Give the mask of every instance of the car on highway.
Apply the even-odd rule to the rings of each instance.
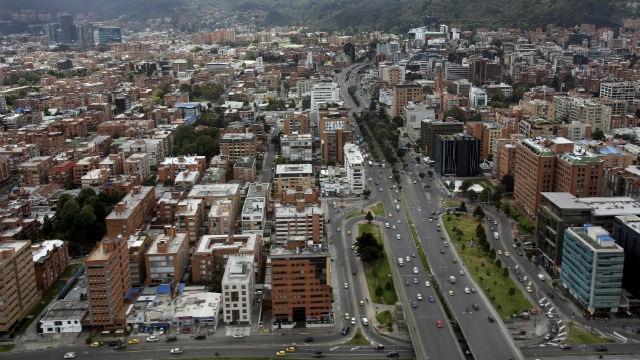
[[[177,340],[177,336],[173,335],[169,335],[171,336],[167,336],[167,339],[166,337],[165,342],[176,342]]]
[[[390,228],[390,224],[388,222],[386,223],[385,224],[385,228],[388,228],[386,229]]]
[[[364,306],[365,304],[364,300],[360,300],[359,303],[360,306]]]
[[[449,245],[447,241],[444,241],[443,244],[444,247],[448,247]]]
[[[397,234],[396,237],[397,240],[401,240],[401,238],[400,234]]]
[[[401,224],[402,222],[399,218],[397,221],[398,224]]]
[[[429,296],[428,301],[431,303],[435,303],[435,298],[433,296]]]
[[[509,257],[510,255],[509,251],[505,251],[504,254],[504,256]]]
[[[593,349],[598,352],[604,352],[608,351],[608,348],[606,346],[602,345],[598,345],[593,348]]]
[[[459,272],[459,276],[460,274],[461,276],[465,274],[464,270],[460,270]]]
[[[411,256],[414,258],[416,258],[416,253],[412,253]]]
[[[503,253],[501,249],[500,249],[497,251],[498,255],[502,255]]]
[[[340,228],[336,228],[336,230],[337,232],[341,232],[341,229]]]
[[[314,338],[312,337],[307,337],[306,339],[305,337],[305,342],[310,343],[314,341]]]
[[[564,343],[560,345],[560,349],[565,350],[571,350],[572,348],[572,346],[568,344],[564,344]]]
[[[449,290],[448,294],[451,296],[454,296],[455,292],[453,290]]]
[[[396,225],[392,225],[392,229],[395,230],[397,229]]]
[[[405,280],[405,284],[406,286],[410,286],[410,281],[409,280]]]
[[[494,323],[495,321],[495,320],[492,316],[488,316],[487,318],[490,323]]]
[[[419,272],[418,268],[416,267],[413,268],[413,273],[416,274],[420,273]]]
[[[313,358],[325,358],[325,356],[324,352],[320,351],[318,351],[314,353]]]
[[[386,349],[385,348],[385,346],[381,344],[377,344],[374,348],[374,350],[378,351]]]
[[[418,284],[419,281],[418,280],[415,276],[413,279],[413,283],[416,284]]]
[[[442,320],[437,320],[436,323],[436,327],[439,328],[443,328],[444,324]]]
[[[415,308],[413,309],[417,308],[417,303],[416,301],[412,301],[411,304],[412,308]]]
[[[349,284],[348,283],[344,283],[344,288],[347,289],[349,288]]]
[[[471,292],[474,293],[476,293],[476,289],[475,288],[471,288]]]
[[[416,296],[417,300],[423,300],[423,297],[421,293],[417,293]]]
[[[344,337],[345,336],[349,333],[350,327],[348,326],[346,326],[342,328],[341,333]]]
[[[356,318],[354,317],[352,317],[350,321],[351,326],[352,325],[356,325]]]
[[[134,344],[138,344],[140,343],[140,339],[138,338],[132,338],[128,340],[128,344],[132,345]]]
[[[456,258],[452,258],[452,262],[455,263],[457,263],[457,259]]]
[[[392,351],[387,354],[387,358],[399,358],[399,352],[395,351]]]
[[[295,352],[297,348],[296,347],[296,346],[291,345],[293,346],[289,346],[284,350],[287,352]]]
[[[425,285],[426,287],[430,287],[431,285],[429,281],[425,281]]]
[[[198,334],[194,336],[194,339],[197,340],[205,340],[206,338],[206,334]]]
[[[466,294],[470,294],[470,289],[469,287],[465,287],[464,290],[464,291]]]
[[[92,347],[99,347],[103,345],[103,342],[101,341],[94,341],[89,345]]]
[[[178,355],[183,354],[183,350],[180,348],[177,347],[175,348],[170,349],[170,354]]]
[[[345,313],[344,315],[346,320],[350,320],[350,316],[349,313]]]
[[[286,356],[286,352],[283,350],[278,351],[276,353],[276,357],[284,357]]]
[[[411,260],[410,256],[406,256],[405,260],[408,262]]]
[[[474,303],[472,306],[473,309],[475,310],[479,310],[479,308],[478,304]]]
[[[159,337],[158,337],[154,335],[153,335],[151,336],[150,336],[146,338],[146,342],[157,342],[159,341]]]
[[[440,249],[440,253],[443,254],[444,254],[445,251],[442,249]]]
[[[383,189],[381,186],[379,189],[379,192],[382,192],[383,190]]]
[[[75,359],[76,355],[76,353],[74,352],[68,352],[64,354],[64,359]]]

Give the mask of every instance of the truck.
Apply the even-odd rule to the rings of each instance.
[[[452,284],[455,284],[456,283],[456,279],[455,276],[451,275],[449,278],[449,282]]]
[[[494,235],[494,240],[498,240],[499,238],[499,232],[494,232],[493,237]]]
[[[403,266],[404,264],[404,259],[400,257],[399,259],[398,257],[398,264],[399,266]]]

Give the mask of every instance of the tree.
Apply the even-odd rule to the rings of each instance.
[[[397,127],[402,127],[403,125],[403,121],[404,121],[402,117],[400,116],[394,116],[392,120],[392,124],[393,123],[397,129]]]
[[[372,191],[367,189],[363,191],[363,195],[365,199],[368,199],[371,193],[371,192]]]
[[[473,181],[468,179],[463,181],[460,187],[460,191],[464,193],[467,192],[467,191],[472,184],[473,186]]]
[[[500,259],[496,259],[495,262],[496,266],[500,268],[502,266],[501,261]]]
[[[483,236],[485,236],[486,238],[484,226],[483,227],[482,223],[478,223],[475,230],[476,236],[476,237],[480,238]],[[475,215],[475,210],[474,213]]]
[[[428,170],[427,173],[429,176],[429,177],[433,177],[433,171],[432,170]]]
[[[421,180],[425,180],[424,179],[426,175],[426,174],[421,172],[417,175],[419,176]]]
[[[381,258],[384,250],[383,245],[379,243],[373,234],[365,232],[356,239],[356,249],[362,261],[367,264],[374,264],[377,260]]]
[[[508,291],[508,296],[511,297],[515,295],[516,293],[516,289],[514,287],[510,287]]]
[[[465,212],[466,214],[467,210],[466,205],[464,201],[462,202],[461,202],[457,210],[461,212]]]
[[[475,209],[473,213],[473,216],[479,220],[483,219],[485,215],[485,214],[481,206],[479,204]]]
[[[365,219],[369,222],[367,223],[372,223],[370,222],[374,220],[372,219],[374,219],[372,214],[371,211],[368,211],[365,217]]]
[[[509,273],[508,268],[504,267],[506,268],[503,268],[503,274],[502,272],[503,277],[507,278],[509,275]]]
[[[466,122],[466,113],[461,108],[457,107],[453,107],[445,112],[444,114],[445,120],[447,117],[451,117],[460,122]]]
[[[600,129],[596,129],[592,134],[592,139],[600,141],[605,140],[605,136],[602,130]]]

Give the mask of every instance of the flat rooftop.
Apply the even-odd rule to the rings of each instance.
[[[313,169],[312,164],[308,164],[282,164],[276,165],[276,175],[284,175],[305,174],[310,175],[313,173]]]
[[[49,253],[53,251],[54,249],[62,247],[64,244],[64,240],[54,239],[52,240],[45,240],[41,242],[32,245],[32,249],[33,261],[36,262],[46,259]]]
[[[570,193],[562,192],[543,192],[541,195],[552,202],[553,204],[562,209],[577,210],[591,210],[594,216],[601,216],[634,215],[640,215],[640,203],[630,197],[590,197],[578,198]]]
[[[227,197],[234,196],[238,193],[240,185],[238,184],[201,184],[197,185],[194,185],[187,196],[193,198],[212,197]]]
[[[173,254],[177,253],[183,242],[188,241],[187,234],[185,233],[176,233],[175,236],[172,236],[164,234],[157,236],[151,245],[147,250],[146,255],[156,255]],[[158,253],[158,244],[164,240],[167,244],[167,248],[166,252],[162,253]]]

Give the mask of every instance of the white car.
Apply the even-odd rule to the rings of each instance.
[[[443,242],[443,246],[446,247],[450,246],[449,245],[448,242],[444,241],[446,242]]]
[[[429,281],[425,281],[425,285],[426,287],[430,287],[430,285],[431,285]]]
[[[418,274],[419,272],[418,268],[416,267],[414,267],[413,270],[414,274]]]
[[[348,283],[344,283],[344,288],[347,289],[349,288],[349,284]]]
[[[183,352],[184,351],[180,348],[173,348],[170,350],[170,354],[182,354]]]
[[[418,301],[419,300],[423,300],[423,297],[421,293],[417,293],[416,297]]]
[[[396,230],[396,225],[392,225],[392,229],[395,230]]]
[[[398,221],[397,219],[397,223],[400,224],[403,222],[399,219]]]
[[[400,240],[401,238],[400,234],[397,234],[396,237],[397,240]]]
[[[150,336],[146,338],[146,342],[158,342],[159,340],[159,338],[157,336],[153,335],[151,336]]]
[[[391,225],[387,222],[386,224],[385,222],[385,228],[387,228],[387,230],[390,226]]]
[[[356,319],[355,317],[351,317],[350,323],[352,324],[350,325],[356,325]]]
[[[497,253],[499,254],[497,255],[502,255],[503,253],[501,249],[499,249]]]
[[[75,352],[68,352],[64,354],[64,359],[75,359],[76,355]]]
[[[470,289],[467,287],[465,287],[464,290],[466,294],[469,294],[470,293]]]
[[[463,275],[466,273],[462,270],[460,270],[459,273],[459,275]]]
[[[510,253],[507,251],[505,251],[504,254],[507,258],[508,257],[510,256]]]

